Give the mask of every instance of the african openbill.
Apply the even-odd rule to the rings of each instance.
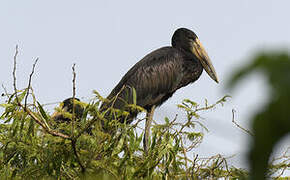
[[[135,89],[136,95],[136,104],[147,109],[147,116],[144,143],[146,147],[148,139],[146,136],[149,132],[153,114],[155,107],[159,106],[174,94],[175,91],[196,81],[202,73],[203,69],[204,69],[212,79],[218,83],[218,79],[214,68],[207,53],[195,33],[187,28],[180,28],[175,31],[172,37],[172,46],[163,47],[152,52],[147,55],[133,66],[122,78],[116,86],[111,92],[108,97],[108,99],[112,99],[118,97],[110,103],[106,103],[101,106],[106,109],[106,108],[111,106],[118,109],[128,110],[126,108],[126,104],[133,104],[133,88]],[[129,117],[125,118],[127,123],[131,123],[133,119],[137,116],[137,112],[131,112]],[[124,118],[119,120],[123,122]]]
[[[66,99],[62,102],[61,101],[60,106],[61,112],[55,111],[51,116],[55,123],[56,122],[57,124],[64,123],[70,123],[72,120],[72,116],[74,113],[76,122],[80,122],[85,110],[85,103],[81,102],[80,99],[71,97]],[[88,127],[86,131],[87,134],[92,135],[92,127]],[[77,124],[78,129],[80,127],[78,123]],[[65,114],[68,113],[69,115]],[[66,113],[61,113],[64,112]],[[73,100],[74,98],[74,102]]]
[[[73,107],[74,105],[74,111],[76,119],[79,120],[82,116],[84,111],[84,107],[81,105],[80,104],[80,100],[78,98],[74,98],[75,102],[73,105],[73,98],[71,98],[73,97],[65,99],[61,104],[60,102],[60,107],[62,111],[67,112],[71,114],[73,113]],[[62,123],[67,122],[67,123],[71,121],[71,119],[70,117],[66,117],[63,113],[57,111],[52,114],[52,118],[55,122],[60,123]]]
[[[112,100],[108,103],[103,103],[101,107],[101,111],[111,107],[123,110],[130,111],[129,117],[118,119],[121,122],[131,123],[138,113],[135,111],[132,112],[127,106],[127,104],[133,104],[134,100],[133,101],[134,92],[136,92],[136,104],[146,109],[147,111],[146,127],[145,131],[144,146],[145,152],[148,144],[148,136],[155,107],[159,106],[174,94],[175,91],[196,81],[201,76],[203,69],[204,69],[212,79],[218,83],[218,79],[214,68],[203,46],[194,32],[185,28],[180,28],[175,31],[172,37],[172,46],[163,47],[152,52],[147,55],[133,66],[122,78],[113,90],[112,90],[107,99]]]

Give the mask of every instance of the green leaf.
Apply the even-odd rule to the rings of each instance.
[[[134,87],[132,87],[133,99],[133,104],[136,105],[137,103],[136,104],[137,99],[137,95],[136,91]]]
[[[38,107],[40,112],[42,116],[45,120],[48,120],[48,117],[46,113],[40,103],[37,101]]]
[[[27,130],[27,135],[32,135],[33,137],[34,133],[34,130],[35,122],[32,118],[29,123],[28,132]]]
[[[15,105],[9,104],[0,104],[0,106],[4,108],[8,108],[13,106]]]
[[[122,135],[120,141],[119,139],[118,143],[116,147],[114,147],[113,153],[112,151],[112,156],[119,154],[122,150],[123,145],[124,143],[125,135]]]
[[[191,104],[193,107],[197,107],[199,105],[197,103],[188,99],[184,99],[183,102]]]
[[[18,101],[21,102],[24,98],[26,95],[28,89],[23,90],[19,91],[20,93],[21,91],[23,92],[19,95],[18,96]],[[14,103],[18,102],[17,101],[16,97],[14,100]]]

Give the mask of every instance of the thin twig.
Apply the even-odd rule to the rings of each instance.
[[[281,172],[276,176],[272,179],[279,179],[290,166],[289,161],[290,156],[288,155],[289,153],[290,147],[288,147],[284,153],[279,157],[275,158],[272,159],[269,164],[272,164],[274,166],[278,165],[279,166],[278,164],[282,164],[284,165],[283,169],[282,166],[277,170],[278,171],[273,173],[277,173],[279,171]],[[271,176],[273,174],[272,172]]]
[[[7,90],[3,84],[2,83],[2,87],[5,93],[2,94],[2,96],[6,95],[8,99],[9,97],[9,95]]]
[[[254,136],[254,134],[250,131],[249,130],[244,128],[238,124],[235,120],[235,112],[236,112],[233,108],[232,111],[232,122],[239,128],[248,134],[252,136]]]
[[[195,165],[197,165],[197,159],[199,155],[197,153],[193,161],[193,166],[192,166],[194,169]]]
[[[28,113],[33,120],[42,127],[44,131],[51,135],[60,137],[66,139],[70,139],[70,137],[66,135],[52,130],[41,121],[30,109],[25,106],[22,105],[18,98],[17,94],[16,77],[16,64],[18,52],[18,46],[17,44],[14,57],[13,74],[13,84],[15,96],[16,101],[17,105],[23,109],[24,111],[24,112]]]
[[[29,77],[29,81],[27,89],[27,92],[25,98],[25,103],[24,107],[27,107],[27,99],[29,94],[29,90],[32,88],[31,85],[32,75],[33,77],[35,67],[37,62],[39,58],[36,58],[36,59],[33,65],[31,73]]]
[[[56,136],[66,139],[72,139],[69,136],[56,131],[52,130],[48,127],[34,114],[33,113],[29,108],[27,108],[18,102],[19,103],[18,105],[22,108],[23,108],[24,111],[30,115],[30,117],[36,121],[36,123],[38,123],[44,130],[46,132],[49,134],[54,135],[52,136]]]
[[[16,64],[17,56],[19,51],[18,50],[18,45],[16,45],[14,57],[13,73],[13,84],[16,100],[18,105],[20,105],[20,104],[17,94],[16,78]]]
[[[75,65],[74,63],[72,67],[73,75],[73,81],[72,79],[73,87],[73,98],[72,102],[73,100],[72,104],[73,103],[72,118],[72,137],[74,133],[75,119],[75,100],[74,102],[75,98],[75,94],[76,94],[75,92],[76,88],[75,84],[76,86],[76,76],[75,69]]]
[[[140,119],[136,118],[137,122],[131,125],[133,128],[137,128],[136,127],[140,129],[144,130],[144,128],[138,126],[141,121],[142,123],[142,121],[147,119],[145,118]]]
[[[231,98],[231,96],[227,95],[224,96],[224,97],[219,100],[215,103],[211,105],[208,106],[208,102],[206,98],[205,101],[205,107],[197,108],[199,106],[196,106],[195,112],[206,110],[211,109],[215,107],[219,104],[221,104],[223,107],[223,104],[226,100],[226,98]]]
[[[74,156],[75,155],[79,165],[80,165],[81,169],[81,172],[84,173],[85,173],[85,169],[86,170],[82,163],[81,162],[76,149],[76,140],[74,139],[72,140],[71,141],[72,147],[74,152]]]
[[[116,101],[119,97],[120,93],[127,87],[125,85],[123,86],[122,87],[115,97],[113,97],[111,106],[109,107],[114,108],[114,105]],[[111,99],[110,100],[111,102]],[[102,112],[102,109],[101,110]]]
[[[76,147],[76,142],[78,137],[74,138],[73,139],[74,135],[75,121],[76,120],[75,113],[75,99],[76,91],[75,93],[76,89],[76,78],[75,65],[74,63],[72,67],[73,79],[72,81],[73,85],[73,98],[72,102],[73,106],[72,115],[72,130],[71,134],[72,138],[71,143],[74,153],[74,155],[75,155],[79,165],[80,165],[81,169],[81,172],[84,173],[85,173],[85,168],[82,163],[77,152]]]
[[[186,149],[184,146],[184,144],[181,136],[180,138],[181,147],[183,152],[185,162],[186,172],[187,177],[189,177],[190,176],[188,170],[188,160],[187,156],[186,152],[187,154]]]
[[[46,106],[59,104],[61,102],[50,102],[52,103],[48,103],[42,104],[43,107]]]
[[[198,168],[199,169],[195,170],[195,166],[197,165],[197,161],[198,155],[197,153],[193,161],[192,170],[192,174],[191,172],[192,179],[196,173],[194,172],[197,172],[199,170],[200,166],[197,166]]]

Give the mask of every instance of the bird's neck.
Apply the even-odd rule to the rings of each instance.
[[[183,49],[185,48],[177,47],[173,47],[176,49],[182,53],[180,54],[183,54],[186,59],[196,59],[194,54],[189,50]]]

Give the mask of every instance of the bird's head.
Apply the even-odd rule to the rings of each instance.
[[[194,32],[188,29],[184,28],[178,28],[174,33],[172,39],[172,46],[176,48],[181,49],[185,51],[193,54],[201,63],[203,67],[208,74],[212,79],[218,83],[219,82],[214,68],[210,59],[208,55],[203,46]]]
[[[84,111],[84,107],[81,105],[81,101],[77,98],[67,98],[61,103],[60,104],[60,108],[63,112],[67,112],[71,114],[73,113],[73,109],[74,107],[74,112],[77,119],[80,119],[82,116]],[[53,113],[52,118],[53,119],[56,121],[64,122],[68,122],[72,120],[71,119],[67,117],[65,117],[65,115],[60,112],[57,112],[57,111]],[[74,104],[73,102],[74,99]]]

